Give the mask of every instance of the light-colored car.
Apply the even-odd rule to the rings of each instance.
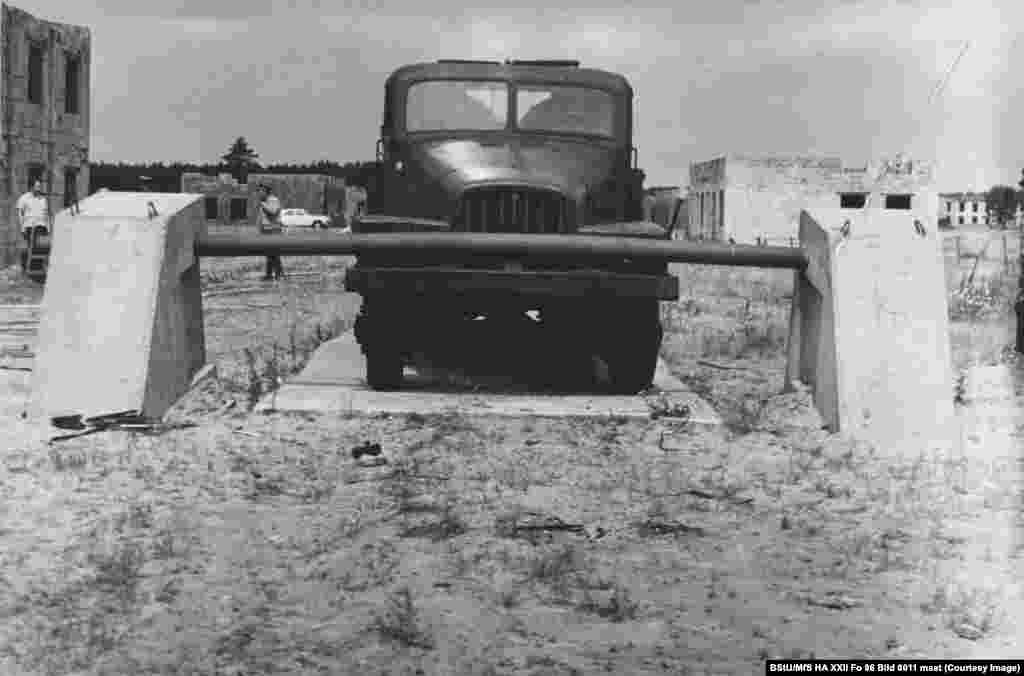
[[[281,222],[284,227],[292,227],[329,228],[331,220],[329,216],[318,214],[311,214],[306,209],[300,208],[289,208],[281,210]]]

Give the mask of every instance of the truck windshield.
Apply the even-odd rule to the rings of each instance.
[[[524,130],[539,130],[609,136],[614,136],[614,98],[605,91],[575,86],[551,85],[537,86],[518,86],[516,98],[518,115],[517,126]]]
[[[507,127],[508,109],[508,85],[503,82],[440,80],[413,83],[409,88],[407,97],[406,118],[406,127],[409,132],[445,130],[499,130]]]
[[[413,83],[408,89],[406,107],[406,130],[410,132],[461,130],[501,130],[508,127],[509,103],[509,85],[505,82],[472,80],[432,80]],[[517,125],[518,129],[596,135],[613,137],[616,105],[612,95],[602,90],[570,85],[517,85],[516,92]]]

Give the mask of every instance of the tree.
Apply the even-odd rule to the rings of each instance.
[[[245,137],[241,136],[236,139],[227,153],[221,157],[233,176],[241,183],[246,183],[248,179],[248,174],[250,168],[259,166],[256,160],[259,156],[248,144]]]
[[[1012,187],[1004,185],[998,185],[991,188],[986,195],[986,207],[991,217],[1001,228],[1005,228],[1006,224],[1014,220],[1017,207],[1020,202],[1019,192]]]

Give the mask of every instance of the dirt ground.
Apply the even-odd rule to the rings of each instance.
[[[359,299],[339,291],[343,260],[284,260],[294,277],[274,287],[260,284],[262,260],[204,263],[207,345],[219,374],[186,395],[167,420],[194,425],[155,434],[108,432],[46,445],[47,433],[19,419],[2,423],[20,443],[0,453],[0,674],[218,674],[753,674],[771,657],[1020,657],[1022,612],[1019,471],[970,460],[964,450],[909,457],[826,434],[805,392],[781,393],[786,320],[786,276],[718,276],[714,299],[705,294],[700,269],[682,274],[682,300],[665,308],[665,357],[677,375],[714,403],[727,423],[720,431],[700,431],[672,418],[649,422],[404,416],[370,418],[247,412],[253,400],[302,364],[316,344],[350,327]],[[30,292],[11,284],[3,302]],[[354,458],[353,449],[368,444],[371,453]]]

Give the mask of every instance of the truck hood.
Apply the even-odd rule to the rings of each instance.
[[[588,142],[559,139],[517,137],[503,140],[456,139],[424,142],[413,146],[410,152],[410,162],[421,168],[431,180],[439,182],[450,195],[457,196],[469,188],[485,185],[509,184],[557,190],[573,200],[581,200],[586,191],[600,183],[610,175],[614,161],[614,150]]]

